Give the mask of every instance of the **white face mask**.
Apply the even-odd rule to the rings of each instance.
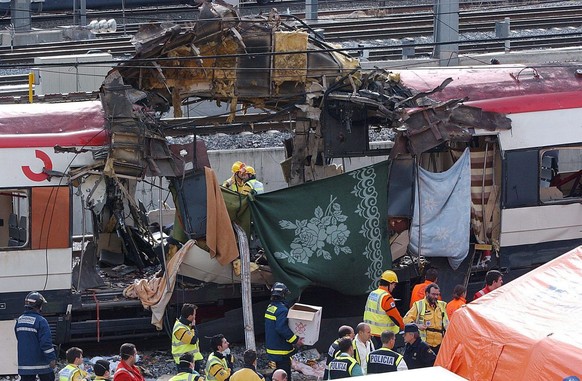
[[[230,355],[231,351],[230,352],[230,348],[225,349],[222,353],[222,354],[226,356]]]
[[[136,353],[135,356],[135,363],[138,363],[140,360],[140,355]]]

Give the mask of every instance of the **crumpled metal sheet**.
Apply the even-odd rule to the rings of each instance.
[[[484,111],[478,108],[461,105],[462,100],[452,100],[432,107],[423,108],[411,112],[405,124],[404,134],[408,139],[408,151],[416,155],[434,148],[447,141],[456,142],[467,142],[472,139],[474,127],[493,131],[497,129],[511,129],[511,121],[504,115],[497,113]]]
[[[203,3],[199,20],[191,26],[173,27],[169,25],[147,26],[135,36],[134,41],[139,47],[135,57],[116,68],[126,83],[138,89],[159,94],[162,99],[167,99],[174,107],[176,116],[180,116],[179,106],[184,99],[191,97],[230,102],[231,106],[237,103],[254,104],[276,109],[293,105],[305,99],[306,88],[312,82],[332,85],[359,66],[359,61],[341,53],[326,51],[327,45],[309,38],[308,33],[289,25],[284,25],[277,13],[273,12],[267,17],[259,16],[240,18],[233,7],[213,3]],[[295,54],[276,54],[282,52],[299,52]]]

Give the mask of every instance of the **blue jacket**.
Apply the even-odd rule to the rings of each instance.
[[[51,331],[47,320],[39,313],[33,310],[27,310],[18,318],[15,327],[15,332],[18,342],[18,375],[32,375],[43,374],[53,372],[49,365],[51,361],[56,360],[56,354],[52,342]]]
[[[299,338],[293,333],[289,327],[287,318],[288,310],[287,306],[281,301],[271,301],[265,312],[265,342],[268,359],[276,362],[281,361],[292,356],[297,351],[293,345]]]

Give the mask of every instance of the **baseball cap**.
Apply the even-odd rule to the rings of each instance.
[[[398,333],[401,333],[399,334],[410,333],[419,332],[419,330],[416,324],[410,323],[408,324],[406,324],[404,330]]]

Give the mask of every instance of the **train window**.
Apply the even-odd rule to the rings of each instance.
[[[29,191],[25,189],[2,189],[0,192],[0,248],[16,248],[27,247],[29,243],[30,201]]]
[[[540,160],[540,201],[544,203],[556,203],[562,201],[566,202],[570,201],[574,198],[582,198],[582,147],[560,147],[541,151]]]

